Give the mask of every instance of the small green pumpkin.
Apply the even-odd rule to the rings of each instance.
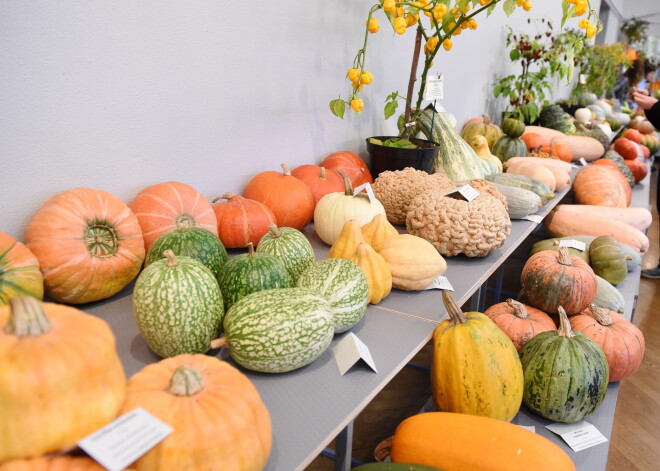
[[[524,134],[526,126],[525,126],[524,122],[513,118],[505,118],[503,122],[502,129],[503,133],[507,136],[514,138],[519,138]]]
[[[315,261],[315,257],[313,249],[310,243],[303,233],[294,228],[288,227],[283,227],[279,228],[274,224],[269,224],[269,230],[261,239],[257,246],[256,253],[264,253],[272,255],[278,258],[286,268],[291,280],[291,284],[295,284],[299,276]]]
[[[590,264],[596,274],[612,284],[618,284],[626,278],[627,270],[626,256],[621,248],[620,244],[611,236],[602,236],[597,238],[589,245],[589,252]]]
[[[497,140],[492,149],[492,153],[498,157],[502,162],[506,162],[510,157],[524,156],[528,155],[526,143],[522,139],[509,137],[508,135],[503,135]]]
[[[558,331],[541,332],[522,347],[520,354],[524,375],[523,401],[527,407],[548,420],[567,423],[574,423],[594,413],[600,406],[606,393],[609,377],[608,363],[604,353],[600,346],[580,332],[573,332],[565,311],[558,306],[560,325]]]

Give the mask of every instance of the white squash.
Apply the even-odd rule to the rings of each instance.
[[[590,109],[586,108],[580,108],[576,110],[574,115],[576,120],[580,122],[585,123],[590,122],[592,118],[592,113]]]

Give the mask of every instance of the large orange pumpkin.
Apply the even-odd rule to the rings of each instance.
[[[142,407],[173,428],[173,433],[134,463],[132,467],[138,471],[225,470],[259,471],[264,468],[271,449],[272,436],[270,416],[256,389],[246,376],[234,367],[214,357],[202,355],[179,355],[147,366],[129,379],[127,396],[122,412],[129,412],[138,407]]]
[[[292,176],[287,164],[281,164],[283,172],[267,171],[259,173],[251,179],[244,191],[244,196],[262,203],[271,209],[276,218],[277,227],[292,227],[301,231],[311,220],[314,213],[315,204],[313,194],[307,185],[296,177]]]
[[[609,367],[609,382],[616,382],[632,374],[640,366],[645,350],[645,342],[643,334],[635,325],[616,312],[592,304],[581,313],[569,318],[572,330],[580,331],[600,345],[607,359]]]
[[[496,304],[487,309],[484,313],[487,316],[511,339],[515,347],[518,351],[531,339],[539,333],[547,331],[556,330],[553,320],[544,312],[540,310],[511,299],[507,299],[506,302]]]
[[[276,224],[276,218],[272,211],[262,203],[231,193],[226,193],[212,201],[215,203],[223,198],[228,201],[212,205],[216,215],[218,234],[223,245],[228,248],[245,248],[250,242],[256,247],[264,234],[268,232],[270,224]]]
[[[191,186],[175,181],[171,181],[150,186],[140,191],[129,205],[137,217],[143,233],[145,249],[147,252],[155,240],[166,232],[176,229],[199,227],[210,231],[217,236],[217,221],[210,203],[205,197]]]
[[[10,298],[10,304],[0,308],[0,462],[7,460],[34,457],[66,448],[105,425],[116,417],[125,397],[126,385],[123,369],[115,349],[115,339],[108,325],[101,319],[84,313],[72,307],[50,303],[42,303],[32,297]]]
[[[582,204],[624,208],[629,206],[632,198],[632,192],[630,186],[620,170],[600,165],[591,165],[580,170],[577,174],[574,180],[573,186],[577,203]]]
[[[636,143],[624,137],[620,137],[614,141],[613,148],[614,150],[627,160],[632,160],[638,158],[638,148]]]
[[[340,151],[328,155],[321,163],[322,166],[330,170],[337,170],[342,169],[349,177],[353,186],[356,187],[366,183],[373,183],[373,179],[368,167],[364,161],[357,155],[348,151]]]
[[[24,295],[29,295],[41,299],[43,298],[43,277],[40,269],[38,260],[30,250],[23,244],[4,232],[0,231],[0,306],[7,304],[10,297]]]
[[[344,184],[341,176],[336,170],[327,170],[325,167],[312,165],[303,165],[294,169],[291,174],[305,183],[310,189],[314,197],[315,204],[328,193],[340,192],[344,191]]]
[[[16,460],[0,464],[0,471],[106,471],[103,467],[91,459],[86,457],[78,456],[77,457],[64,455],[47,458],[43,457],[26,460]]]
[[[109,297],[121,290],[138,274],[145,256],[144,242],[137,218],[124,202],[108,192],[85,188],[80,188],[63,192],[49,199],[30,220],[25,236],[26,244],[38,259],[44,278],[46,294],[57,301],[76,304],[94,301]]]
[[[625,130],[622,136],[622,137],[630,140],[638,144],[641,144],[643,137],[641,133],[638,130],[630,128]]]

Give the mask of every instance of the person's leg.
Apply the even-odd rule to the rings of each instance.
[[[641,276],[645,278],[654,279],[660,279],[660,262],[656,267],[655,267],[641,271]],[[660,213],[660,175],[656,175],[656,179],[657,183],[656,188],[656,208]],[[660,241],[656,241],[656,243],[660,244]]]

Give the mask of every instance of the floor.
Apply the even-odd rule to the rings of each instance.
[[[660,469],[660,314],[655,314],[656,310],[660,311],[660,281],[642,279],[634,322],[644,332],[646,343],[645,359],[639,369],[632,375],[621,382],[612,433],[607,471],[648,471]],[[353,457],[372,462],[373,451],[379,442],[391,436],[397,424],[420,410],[430,396],[429,373],[418,369],[404,368],[355,420],[353,446]],[[654,224],[648,234],[651,241],[651,248],[644,258],[643,268],[653,267],[660,257],[658,215],[654,208]],[[334,461],[320,455],[307,467],[305,471],[330,471],[334,469]],[[431,357],[430,345],[426,345],[412,361],[419,364],[428,365]],[[651,202],[655,203],[655,194],[657,171],[652,176]]]

